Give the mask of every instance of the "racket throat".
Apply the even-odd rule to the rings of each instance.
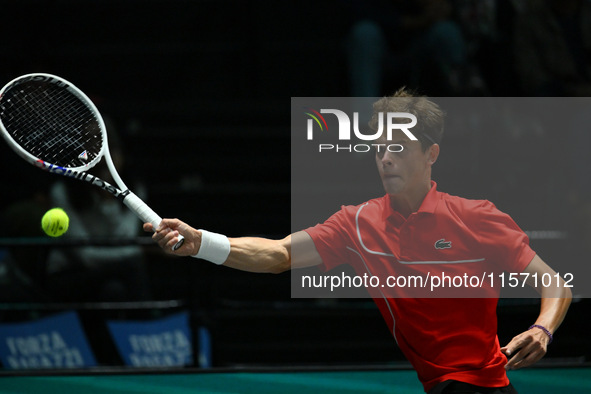
[[[114,196],[119,199],[121,202],[125,202],[126,197],[132,193],[129,189],[125,189],[127,190],[122,191]]]

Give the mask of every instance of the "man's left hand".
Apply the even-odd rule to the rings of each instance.
[[[534,327],[527,331],[516,336],[505,346],[500,349],[507,357],[509,359],[505,367],[506,370],[512,370],[530,366],[540,360],[546,354],[549,341],[548,335],[541,329]]]

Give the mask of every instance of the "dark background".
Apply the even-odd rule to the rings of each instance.
[[[278,238],[290,233],[290,97],[350,95],[346,52],[349,30],[359,16],[353,2],[335,1],[148,0],[86,1],[72,0],[0,1],[0,82],[31,72],[51,72],[72,82],[93,98],[103,115],[108,117],[120,135],[126,162],[122,177],[127,183],[142,182],[147,186],[149,205],[164,217],[178,217],[194,226],[234,236],[255,235]],[[210,264],[167,257],[154,247],[146,246],[146,262],[155,299],[183,299],[195,313],[195,324],[208,324],[212,333],[215,364],[381,363],[403,360],[372,302],[367,300],[290,300],[289,275],[258,275],[239,272]],[[572,234],[579,211],[571,198],[574,193],[560,139],[549,144],[546,136],[514,135],[500,129],[497,135],[464,135],[450,131],[444,139],[442,155],[433,175],[441,190],[466,197],[489,199],[515,219],[524,230],[555,230]],[[499,33],[493,37],[474,35],[466,25],[463,31],[472,48],[468,60],[485,84],[475,89],[467,83],[449,92],[430,82],[414,87],[426,95],[522,96],[528,94],[519,88],[512,61],[513,20],[516,12],[509,1],[499,1],[493,18]],[[5,144],[0,144],[1,185],[0,200],[3,207],[47,189],[54,179],[21,161]],[[588,301],[575,303],[548,356],[579,360],[589,354],[590,342],[582,337],[582,317],[590,310]],[[532,300],[504,300],[499,310],[501,343],[525,329],[535,320],[538,306]],[[579,259],[583,256],[578,236],[555,239],[532,239],[533,248],[550,262],[557,258]],[[382,94],[389,94],[408,81],[391,75],[384,83]],[[117,363],[116,357],[103,349],[103,363]]]

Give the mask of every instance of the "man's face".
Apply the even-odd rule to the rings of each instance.
[[[385,138],[381,138],[376,142],[383,145],[376,149],[376,164],[386,193],[393,195],[411,191],[413,188],[423,184],[426,180],[430,180],[430,167],[437,155],[433,156],[432,147],[423,152],[420,141],[411,141],[402,131],[398,130],[393,132],[392,140],[388,142]],[[400,144],[403,148],[401,152],[389,152],[386,147],[393,144]],[[391,149],[395,150],[396,146]]]

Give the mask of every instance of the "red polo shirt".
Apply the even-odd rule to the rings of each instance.
[[[435,181],[432,186],[418,211],[406,218],[391,208],[389,195],[369,201],[358,206],[345,206],[323,223],[305,230],[311,237],[323,261],[321,269],[328,270],[342,264],[350,264],[359,275],[367,274],[380,277],[382,281],[389,275],[395,276],[444,271],[450,275],[464,273],[481,276],[481,273],[522,272],[535,255],[525,234],[508,215],[501,212],[487,200],[468,200],[437,191]],[[509,384],[504,368],[507,358],[501,353],[497,333],[496,307],[498,299],[497,290],[491,289],[486,298],[437,298],[436,292],[428,297],[415,298],[396,293],[397,289],[368,289],[401,349],[415,369],[426,391],[442,381],[453,379],[481,386],[497,387]]]

